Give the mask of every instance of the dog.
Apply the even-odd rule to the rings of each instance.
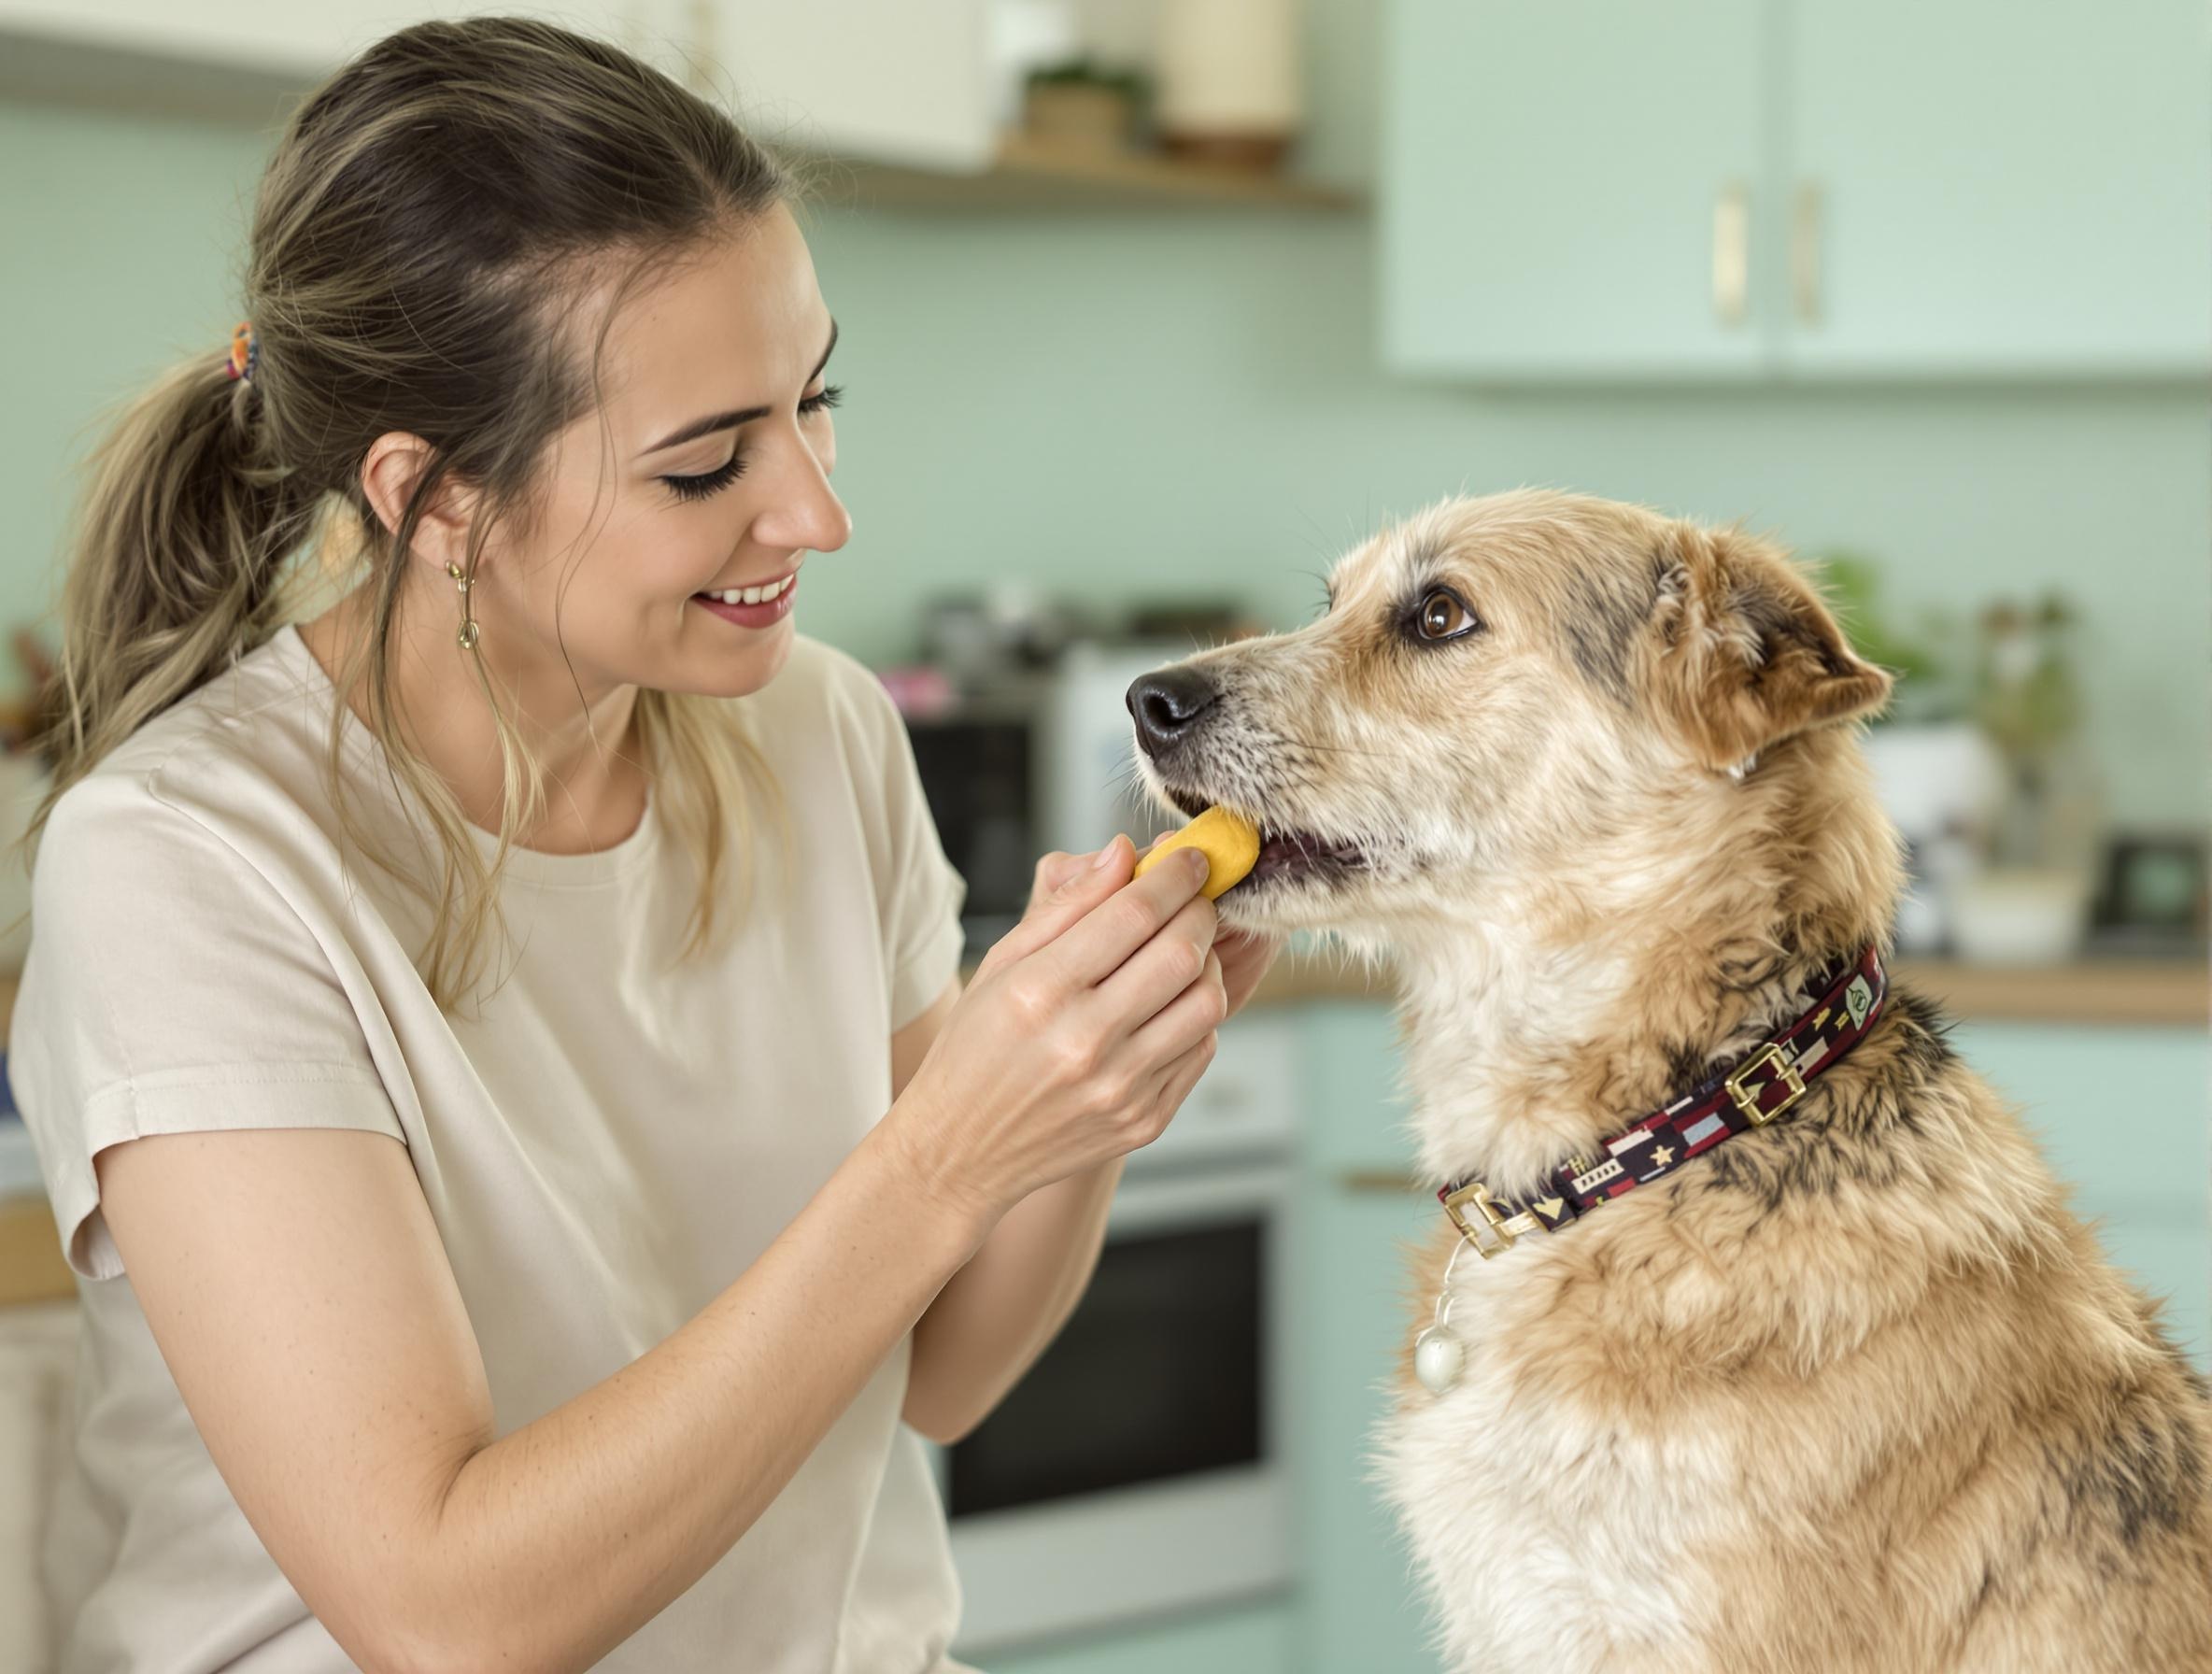
[[[1231,929],[1322,931],[1394,972],[1420,1170],[1453,1200],[1416,1263],[1417,1314],[1376,1462],[1430,1598],[1448,1667],[1620,1674],[2077,1674],[2212,1669],[2212,1404],[2147,1300],[2116,1274],[2014,1116],[1950,1048],[1936,1007],[1888,980],[1883,957],[1902,883],[1898,843],[1873,793],[1855,724],[1885,703],[1891,678],[1855,656],[1812,584],[1764,540],[1595,499],[1530,491],[1443,503],[1378,534],[1334,567],[1326,613],[1299,631],[1223,645],[1139,680],[1128,695],[1148,787],[1187,815],[1221,803],[1261,828],[1258,864],[1217,903]]]

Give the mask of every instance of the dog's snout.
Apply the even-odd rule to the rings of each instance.
[[[1186,668],[1170,668],[1145,674],[1131,684],[1127,695],[1127,706],[1133,717],[1140,745],[1150,757],[1159,758],[1191,734],[1201,716],[1215,702],[1219,692],[1205,674]]]

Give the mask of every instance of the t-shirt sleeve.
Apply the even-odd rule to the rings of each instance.
[[[193,816],[161,801],[142,778],[96,773],[61,798],[42,837],[34,874],[32,940],[9,1055],[10,1082],[35,1142],[68,1264],[85,1279],[113,1279],[124,1270],[100,1212],[93,1156],[121,1141],[160,1133],[282,1128],[357,1128],[404,1138],[345,989],[318,939],[270,880]]]
[[[877,872],[878,902],[890,982],[890,1021],[894,1031],[915,1020],[957,974],[964,939],[959,915],[967,888],[945,856],[922,786],[911,741],[900,715],[881,684],[856,664],[851,673],[866,686],[864,703],[872,727],[881,788],[882,829],[874,840],[882,846]]]

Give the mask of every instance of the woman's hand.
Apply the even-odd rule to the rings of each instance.
[[[1281,939],[1252,932],[1222,929],[1217,931],[1213,949],[1222,966],[1229,1015],[1236,1015],[1249,1000],[1281,951]],[[1067,870],[1087,863],[1088,856],[1048,855],[1039,865],[1035,894],[1044,890],[1048,867],[1054,868],[1053,887],[1066,875]],[[1161,832],[1155,836],[1153,847],[1167,840],[1173,832]]]
[[[1119,836],[1094,857],[1050,857],[1040,865],[1031,908],[1018,926],[987,954],[886,1123],[901,1142],[916,1183],[974,1215],[978,1235],[1016,1202],[1045,1185],[1119,1157],[1157,1137],[1212,1057],[1215,1029],[1228,1011],[1212,903],[1198,894],[1206,873],[1203,855],[1180,856],[1132,883],[1133,848]]]

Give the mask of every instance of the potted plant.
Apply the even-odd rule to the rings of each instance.
[[[1073,149],[1121,152],[1130,149],[1132,135],[1147,97],[1145,78],[1132,70],[1112,69],[1085,55],[1031,71],[1026,83],[1023,125],[1028,135],[1051,145]]]
[[[1955,932],[1962,955],[1984,962],[2045,963],[2060,961],[2077,951],[2085,929],[2091,894],[2097,813],[2086,764],[2076,746],[2081,712],[2073,645],[2076,619],[2069,603],[2055,592],[2028,606],[2006,600],[1991,603],[1979,617],[1972,691],[1973,716],[2002,761],[2004,792],[1989,844],[1986,868],[1967,881],[1956,900]]]

